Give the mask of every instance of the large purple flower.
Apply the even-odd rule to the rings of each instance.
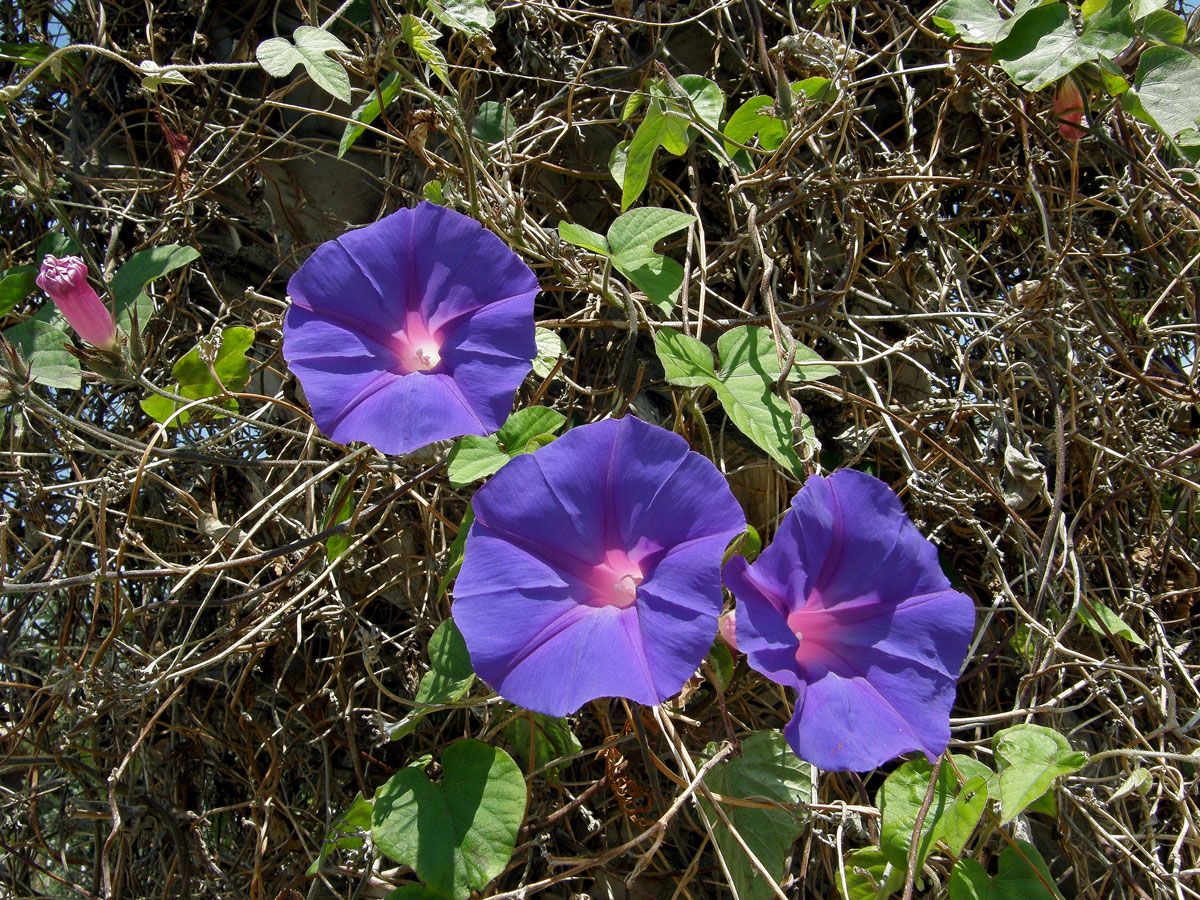
[[[775,537],[753,565],[736,556],[724,567],[724,579],[738,600],[737,639],[751,666],[772,680],[799,691],[794,713],[784,733],[797,755],[822,769],[866,771],[906,751],[921,750],[932,760],[949,744],[949,712],[975,621],[972,600],[953,589],[939,567],[936,548],[912,525],[895,494],[882,481],[855,470],[840,470],[827,478],[811,477],[796,496]]]
[[[744,516],[721,474],[709,460],[689,450],[682,437],[631,417],[578,427],[535,453],[514,458],[477,492],[473,501],[475,515],[455,589],[454,618],[464,636],[476,673],[509,701],[547,715],[563,717],[594,698],[618,696],[653,705],[677,693],[704,658],[713,641],[722,604],[720,562],[727,543],[744,528]]]
[[[325,434],[338,442],[365,441],[384,453],[406,453],[433,441],[467,434],[486,435],[498,430],[510,411],[516,389],[528,373],[535,353],[533,302],[539,286],[533,273],[498,237],[465,215],[425,202],[321,245],[290,279],[287,290],[292,300],[283,328],[285,358],[303,386],[316,423]]]

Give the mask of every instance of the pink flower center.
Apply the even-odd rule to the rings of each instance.
[[[787,616],[788,627],[796,636],[799,642],[796,654],[796,662],[803,663],[809,661],[827,661],[830,655],[827,645],[834,636],[839,626],[836,618],[825,609],[813,608],[814,604],[810,604],[804,608],[794,611]]]
[[[393,333],[393,347],[400,366],[406,374],[417,372],[428,372],[438,367],[441,363],[440,345],[438,341],[418,314],[410,313],[404,330]]]
[[[640,567],[629,558],[625,551],[617,549],[607,551],[604,561],[594,566],[589,578],[590,585],[593,589],[592,595],[583,602],[596,607],[612,606],[624,609],[635,602],[637,589],[644,577]]]

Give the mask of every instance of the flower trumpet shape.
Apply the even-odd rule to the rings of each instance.
[[[737,642],[752,667],[773,681],[798,690],[794,713],[783,733],[798,756],[822,769],[866,771],[906,751],[921,750],[932,760],[949,744],[949,711],[974,625],[973,601],[953,589],[939,567],[936,548],[917,531],[888,485],[864,473],[843,469],[826,478],[811,477],[796,496],[775,537],[752,566],[737,556],[726,564],[723,577],[737,599]]]
[[[81,258],[74,256],[59,258],[46,254],[35,282],[49,295],[68,323],[84,341],[102,350],[114,350],[118,343],[118,334],[112,315],[87,280],[87,267]]]
[[[454,618],[465,639],[476,673],[507,700],[545,715],[566,716],[596,697],[623,697],[645,704],[657,704],[678,692],[712,647],[722,606],[720,564],[725,546],[744,529],[744,516],[720,472],[677,435],[631,417],[578,427],[535,453],[514,458],[474,495],[474,518],[455,588]]]
[[[1069,75],[1059,83],[1054,100],[1054,116],[1063,139],[1073,141],[1078,140],[1087,135],[1087,129],[1080,127],[1084,114],[1083,96],[1077,82]]]
[[[384,453],[406,453],[434,441],[467,434],[484,435],[497,431],[511,410],[515,391],[530,370],[535,351],[533,302],[539,288],[533,272],[496,236],[473,219],[425,201],[320,246],[289,280],[290,305],[283,327],[283,354],[303,387],[317,425],[329,437],[339,442],[364,441]]]

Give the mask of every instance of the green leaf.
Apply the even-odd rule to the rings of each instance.
[[[717,379],[711,350],[699,340],[664,327],[655,334],[655,346],[658,357],[663,366],[667,381],[673,384],[686,387],[717,386]]]
[[[683,267],[674,260],[657,254],[647,246],[643,245],[621,255],[612,257],[613,266],[647,296],[648,300],[665,314],[669,314],[676,304],[683,281]]]
[[[440,32],[421,20],[410,14],[406,14],[400,17],[401,35],[403,39],[422,61],[428,63],[436,76],[446,85],[450,86],[445,58],[439,49],[433,44],[440,38]]]
[[[47,387],[78,390],[82,385],[80,361],[66,348],[71,345],[71,339],[61,325],[65,321],[52,304],[47,304],[33,317],[6,330],[3,335],[18,351],[29,367],[31,381]]]
[[[510,416],[495,435],[484,437],[469,435],[459,439],[449,457],[447,475],[452,486],[461,487],[493,474],[513,457],[526,451],[527,444],[536,437],[557,432],[566,421],[562,414],[544,407],[537,406],[518,410]]]
[[[342,102],[349,103],[351,98],[349,77],[342,63],[327,54],[335,53],[349,54],[349,49],[334,35],[319,28],[301,25],[293,33],[293,43],[282,37],[271,38],[261,43],[256,50],[256,56],[261,66],[273,77],[289,77],[297,64],[302,65],[309,76],[318,86]]]
[[[1196,128],[1200,112],[1200,59],[1187,50],[1179,47],[1160,46],[1147,49],[1141,55],[1133,88],[1122,97],[1128,108],[1131,98],[1136,100],[1151,124],[1172,140],[1183,132]]]
[[[320,530],[324,531],[349,519],[355,507],[353,500],[353,493],[349,488],[349,477],[342,475],[333,493],[333,503],[327,507],[323,516]],[[324,541],[327,561],[332,562],[345,553],[351,542],[351,535],[346,534],[331,536]]]
[[[1136,646],[1142,647],[1146,646],[1145,641],[1109,607],[1095,599],[1087,599],[1078,606],[1078,618],[1094,632],[1101,635],[1105,635],[1105,627],[1110,634],[1123,638]]]
[[[1010,18],[1002,19],[994,4],[988,0],[948,0],[935,12],[934,23],[949,35],[958,37],[966,43],[975,44],[995,44],[1006,38],[1024,15],[1032,10],[1057,0],[1019,0]]]
[[[709,790],[726,798],[775,801],[781,808],[757,808],[723,804],[723,809],[731,824],[778,884],[784,873],[784,862],[792,845],[802,832],[807,818],[806,804],[813,802],[817,770],[798,759],[779,731],[751,733],[743,742],[741,756],[725,759],[706,774],[704,781]],[[701,805],[712,822],[716,842],[729,869],[737,895],[747,900],[774,897],[774,891],[758,872],[725,825],[718,818],[708,801],[698,795]],[[704,755],[711,756],[717,751],[717,744],[709,744]]]
[[[484,0],[425,0],[425,4],[432,14],[444,24],[458,31],[470,34],[486,33],[494,26],[496,19],[495,15]]]
[[[524,452],[529,441],[539,435],[557,433],[566,422],[566,417],[557,411],[542,406],[535,406],[522,409],[512,413],[496,434],[500,444],[510,458]]]
[[[680,76],[677,81],[687,94],[695,115],[713,132],[720,132],[720,123],[724,110],[726,99],[724,93],[716,83],[702,76],[686,74]]]
[[[1163,8],[1169,4],[1170,0],[1132,0],[1130,8],[1131,15],[1135,21],[1139,21],[1150,15],[1155,11]],[[1091,0],[1095,5],[1100,6],[1104,5],[1105,0]]]
[[[47,58],[59,48],[42,43],[23,44],[4,41],[0,41],[0,60],[11,62],[28,67],[35,66]],[[60,80],[64,70],[69,74],[77,76],[82,74],[82,54],[73,52],[60,55],[57,60],[50,62],[49,71],[54,80]]]
[[[249,380],[250,367],[246,352],[254,342],[255,329],[235,325],[221,332],[219,347],[212,361],[212,370],[201,358],[200,343],[176,362],[171,371],[177,383],[173,392],[189,400],[219,396],[223,391],[234,392],[242,390]],[[166,422],[180,405],[156,394],[140,402],[143,410],[158,422]],[[184,412],[171,421],[177,424],[184,424],[191,419],[191,413]],[[226,406],[236,410],[236,400],[229,398]]]
[[[615,163],[618,150],[614,150],[609,169],[622,189],[622,210],[626,210],[640,195],[647,184],[655,155],[660,147],[675,155],[684,154],[698,132],[690,126],[692,122],[702,122],[713,131],[719,131],[725,98],[720,88],[710,80],[698,75],[682,75],[676,82],[682,94],[658,78],[646,83],[651,99],[645,115],[623,153],[619,168]],[[626,104],[623,117],[628,118],[642,103],[631,98]],[[633,95],[642,98],[643,93]]]
[[[333,822],[323,842],[319,855],[308,868],[306,874],[312,876],[320,871],[329,855],[340,849],[356,850],[364,846],[364,834],[370,830],[372,819],[372,802],[364,798],[361,792],[358,792],[347,812]]]
[[[482,889],[503,870],[512,854],[526,805],[526,785],[517,765],[505,752],[469,738],[451,744],[442,755],[442,778],[432,783],[425,773],[431,757],[425,756],[398,772],[375,792],[372,833],[376,847],[396,862],[410,866],[429,887],[457,900],[466,900],[472,890]]]
[[[958,775],[948,761],[941,767],[935,787],[932,802],[923,821],[919,839],[915,870],[919,872],[936,841],[944,841],[955,856],[961,852],[983,813],[987,800],[987,778],[993,774],[986,765],[966,756],[955,756],[951,759],[968,782],[960,786]],[[881,814],[880,848],[886,858],[905,873],[915,825],[929,787],[932,766],[924,757],[906,762],[887,777],[876,798]]]
[[[781,141],[783,134],[783,124],[774,114],[774,98],[762,95],[749,98],[732,114],[723,131],[727,140],[723,147],[727,154],[732,156],[740,150],[735,144],[748,144],[753,137],[767,131],[772,133],[777,130]]]
[[[422,198],[438,205],[445,205],[445,200],[443,188],[443,183],[439,180],[432,180],[424,185],[422,192]]]
[[[879,849],[871,847],[854,850],[845,856],[845,882],[844,889],[839,878],[838,881],[844,900],[884,900],[903,887],[905,882],[905,866],[893,866]]]
[[[407,884],[397,888],[387,894],[384,900],[447,900],[446,895],[432,889],[425,885],[419,884]]]
[[[612,255],[617,256],[641,247],[652,248],[660,240],[686,228],[695,220],[694,216],[671,209],[652,207],[644,207],[623,214],[613,222],[608,231],[608,241]]]
[[[520,758],[524,766],[533,770],[541,769],[560,757],[571,756],[581,752],[582,746],[565,718],[555,718],[532,712],[526,711],[511,720],[503,729],[503,734]],[[562,763],[544,772],[548,782],[557,781],[560,770],[567,763]],[[532,745],[532,765],[530,765],[530,751]]]
[[[38,266],[17,266],[4,271],[0,276],[0,316],[5,315],[18,304],[24,301],[32,294],[36,287],[36,280],[39,270]]]
[[[342,158],[347,151],[358,139],[365,130],[380,114],[383,109],[390,105],[401,92],[402,84],[399,73],[392,73],[375,89],[371,90],[366,100],[350,114],[350,118],[359,124],[347,124],[340,139],[337,158]]]
[[[177,69],[170,67],[163,67],[151,60],[146,60],[139,64],[139,69],[143,74],[142,87],[149,91],[152,91],[163,85],[173,85],[180,86],[193,84],[189,78]]]
[[[47,232],[40,242],[35,258],[39,263],[47,254],[59,257],[70,255],[80,255],[80,248],[71,238],[64,234],[57,232]]]
[[[774,392],[780,371],[777,353],[769,330],[760,326],[739,326],[722,335],[718,342],[721,364],[720,371],[713,371],[712,355],[707,346],[695,339],[666,328],[660,329],[655,338],[656,350],[668,382],[687,387],[709,386],[714,390],[730,418],[740,430],[779,463],[794,473],[799,473],[800,461],[793,448],[793,419],[791,407]],[[826,377],[836,371],[833,367],[815,365],[793,368],[788,380],[802,380],[807,372],[813,377]],[[807,362],[820,359],[814,352],[797,345],[797,358]]]
[[[667,315],[676,303],[683,278],[682,267],[675,261],[659,254],[653,248],[657,241],[686,227],[694,220],[693,216],[672,210],[653,207],[645,207],[628,212],[617,218],[609,229],[608,238],[613,265]]]
[[[652,102],[628,146],[624,164],[624,177],[621,182],[622,190],[621,210],[626,210],[641,194],[647,185],[654,158],[660,146],[677,156],[686,151],[688,144],[687,134],[688,126],[687,120],[678,114],[664,112],[659,102]]]
[[[564,221],[560,221],[558,229],[560,238],[570,244],[607,256],[610,249],[605,237],[582,226]]]
[[[800,474],[801,464],[793,446],[793,416],[791,408],[774,390],[780,371],[776,350],[769,330],[760,326],[740,326],[723,334],[717,342],[722,366],[717,375],[720,382],[717,395],[730,418],[739,429],[770,456],[794,474]]]
[[[448,459],[447,477],[452,486],[458,488],[487,477],[500,469],[510,458],[501,447],[495,435],[483,437],[472,435],[468,435],[459,439],[452,449]]]
[[[1037,91],[1057,81],[1084,63],[1116,56],[1134,40],[1134,27],[1128,8],[1128,0],[1111,0],[1106,6],[1086,21],[1082,33],[1077,34],[1066,5],[1058,3],[1034,9],[1024,15],[1006,38],[995,45],[993,56],[1013,79],[1030,91]]]
[[[565,352],[565,346],[560,336],[552,330],[538,327],[535,332],[536,355],[532,364],[534,374],[541,378],[547,377]]]
[[[145,289],[150,282],[194,261],[201,256],[195,247],[179,245],[165,245],[147,249],[134,254],[122,265],[113,278],[110,288],[115,300],[115,320],[118,327],[127,333],[131,332],[133,311],[136,311],[139,330],[143,330],[154,312],[154,306]]]
[[[478,140],[487,145],[493,145],[503,142],[515,131],[517,126],[514,118],[503,104],[492,101],[488,101],[481,104],[476,114],[472,127],[472,135]]]
[[[1003,823],[1010,821],[1047,791],[1057,777],[1079,770],[1087,763],[1087,755],[1072,750],[1066,738],[1050,728],[1031,724],[1020,724],[997,733],[993,739],[993,748],[999,773],[999,795]]]
[[[727,689],[734,672],[735,663],[732,653],[726,644],[718,637],[711,647],[706,659],[712,668],[714,680],[723,692]]]
[[[466,695],[474,681],[475,676],[465,642],[453,619],[447,619],[440,624],[430,639],[428,647],[430,670],[422,677],[415,699],[422,704],[443,705],[455,702]]]
[[[461,568],[464,548],[471,524],[474,520],[473,508],[469,502],[454,541],[448,551],[444,561],[446,568],[445,572],[439,582],[437,598],[441,599]]]
[[[611,175],[617,184],[623,186],[625,181],[628,153],[628,149],[631,142],[627,140],[623,140],[616,145],[611,152],[608,167]]]
[[[1139,30],[1146,39],[1172,45],[1183,45],[1186,39],[1186,24],[1182,18],[1169,10],[1160,9],[1152,12],[1143,20],[1139,24]]]
[[[952,869],[949,890],[950,900],[1063,900],[1046,864],[1034,846],[1018,839],[1015,846],[1006,847],[1000,854],[997,875],[994,879],[989,877],[983,866],[976,860],[969,858],[960,859]]]

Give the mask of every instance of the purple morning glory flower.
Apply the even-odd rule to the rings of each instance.
[[[632,417],[581,426],[534,453],[514,458],[474,495],[475,515],[455,589],[453,616],[466,641],[476,673],[507,700],[548,716],[567,716],[592,699],[617,696],[656,705],[679,691],[706,655],[714,639],[722,603],[720,565],[725,545],[745,527],[744,516],[718,469],[675,434]]]
[[[932,762],[949,744],[949,713],[975,621],[972,600],[952,588],[938,565],[937,550],[907,518],[900,501],[885,483],[857,470],[839,470],[827,478],[811,477],[797,494],[774,539],[752,566],[737,556],[726,564],[723,578],[738,599],[737,642],[752,667],[774,681],[799,691],[794,712],[783,733],[798,756],[822,769],[867,771],[902,753],[921,749]]]
[[[303,387],[317,425],[329,437],[339,442],[364,441],[384,453],[407,453],[433,441],[464,435],[486,435],[498,430],[511,409],[515,392],[529,371],[535,352],[533,302],[539,288],[533,272],[496,236],[473,219],[425,201],[321,245],[290,279],[287,289],[292,301],[283,326],[283,354]]]

